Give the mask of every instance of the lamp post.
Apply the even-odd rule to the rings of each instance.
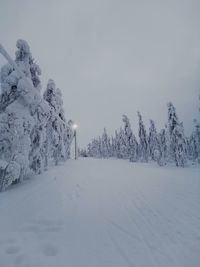
[[[74,134],[75,146],[75,160],[79,159],[78,158],[78,154],[77,139],[77,131],[78,125],[74,123],[72,126],[73,130],[74,130]]]

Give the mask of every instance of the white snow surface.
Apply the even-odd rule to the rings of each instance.
[[[124,267],[128,266],[159,267],[200,267],[200,169],[194,166],[189,168],[162,167],[152,164],[139,163],[135,164],[120,160],[81,159],[77,161],[71,160],[64,164],[51,169],[45,173],[21,184],[13,186],[8,190],[0,194],[0,267]]]

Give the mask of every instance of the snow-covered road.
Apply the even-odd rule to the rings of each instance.
[[[200,169],[196,167],[182,169],[170,167],[163,168],[150,164],[132,164],[126,161],[114,160],[81,159],[77,161],[68,161],[65,165],[59,166],[18,186],[13,187],[0,195],[0,267],[120,267],[131,266],[156,267],[200,267]]]

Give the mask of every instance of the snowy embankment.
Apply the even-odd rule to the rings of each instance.
[[[187,168],[175,168],[171,167],[161,168],[155,165],[147,164],[132,164],[126,161],[85,159],[76,161],[69,160],[66,164],[52,169],[42,175],[20,185],[12,187],[7,191],[0,194],[0,267],[36,267],[120,267],[131,266],[160,267],[195,267],[200,266],[200,185],[199,168],[195,167]]]

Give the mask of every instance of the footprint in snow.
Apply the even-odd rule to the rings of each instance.
[[[42,252],[45,256],[49,257],[56,256],[58,254],[58,250],[57,247],[53,246],[55,245],[49,244],[47,244],[42,247]]]
[[[20,247],[16,245],[17,246],[12,245],[14,246],[8,246],[5,251],[7,255],[8,254],[18,254],[16,253],[20,252]]]
[[[44,232],[42,233],[48,232],[57,233],[55,232],[60,232],[61,229],[64,224],[62,221],[43,220],[42,220],[37,221],[32,223],[27,224],[21,229],[25,232],[35,233],[39,233]]]

